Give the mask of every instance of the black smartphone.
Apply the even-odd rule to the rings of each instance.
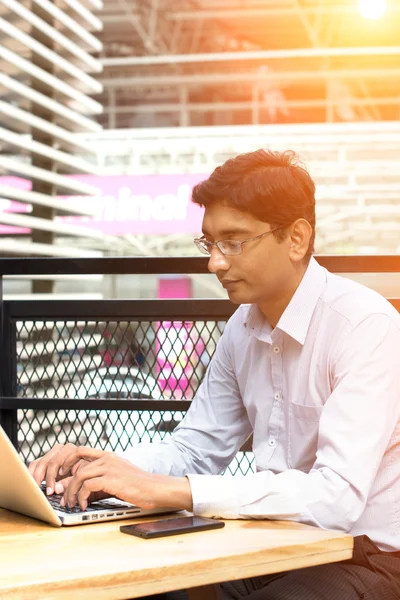
[[[163,520],[154,521],[131,525],[126,525],[120,526],[120,532],[140,537],[147,539],[154,538],[211,529],[216,529],[224,527],[225,523],[222,521],[193,516],[188,517],[180,517]]]

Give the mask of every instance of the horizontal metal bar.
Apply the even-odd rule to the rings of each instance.
[[[103,0],[87,0],[87,1],[93,8],[94,9],[99,11],[103,10],[104,6],[104,4]]]
[[[358,47],[350,47],[339,47],[300,48],[273,50],[258,50],[226,52],[215,52],[190,54],[168,55],[130,56],[125,57],[105,58],[101,60],[103,67],[135,66],[140,65],[181,64],[215,62],[247,60],[299,59],[321,57],[343,57],[366,56],[398,56],[400,53],[400,46]]]
[[[62,25],[71,31],[74,35],[78,35],[80,39],[87,43],[94,51],[101,52],[103,43],[90,33],[75,20],[71,18],[68,14],[49,0],[31,0],[48,13],[57,21]]]
[[[31,258],[0,258],[0,275],[59,274],[159,274],[201,274],[208,273],[208,257],[197,257],[108,257],[93,259],[81,259],[67,258],[63,259],[49,258],[45,259]],[[332,272],[345,273],[379,273],[400,272],[400,255],[316,255],[315,260]]]
[[[64,0],[64,2],[82,18],[86,21],[87,25],[85,26],[88,30],[88,25],[97,31],[101,31],[103,28],[103,24],[100,18],[99,18],[93,14],[83,5],[81,1],[77,0]]]
[[[46,108],[50,111],[66,120],[73,128],[80,129],[80,131],[99,133],[102,129],[101,125],[89,118],[65,106],[61,103],[48,97],[13,78],[3,73],[0,73],[0,85],[4,86],[7,90],[10,90],[37,104]]]
[[[300,70],[274,71],[263,73],[247,70],[231,72],[219,72],[184,74],[167,74],[139,75],[131,77],[111,77],[99,79],[105,88],[119,87],[126,88],[134,86],[153,86],[176,85],[195,85],[205,83],[236,84],[242,82],[262,82],[271,81],[278,85],[285,81],[292,85],[295,81],[311,81],[317,79],[368,79],[372,78],[381,79],[395,79],[400,77],[400,68],[381,68],[318,69],[304,71]]]
[[[155,258],[123,257],[109,257],[95,260],[79,259],[62,260],[49,258],[43,259],[26,258],[22,259],[0,259],[0,274],[24,274],[111,274],[176,274],[199,273],[208,273],[207,264],[207,258],[200,257],[186,257],[182,258],[168,257]]]
[[[2,4],[9,8],[9,9],[22,18],[24,22],[28,23],[43,33],[79,59],[88,66],[91,71],[98,72],[102,71],[102,66],[100,62],[55,28],[51,26],[32,12],[32,11],[16,0],[2,0]]]
[[[92,258],[102,256],[102,252],[76,247],[69,247],[53,244],[45,244],[19,240],[19,239],[12,238],[10,239],[0,239],[0,253],[7,254],[27,256],[31,255],[46,256],[56,256],[60,257],[73,256],[79,257],[83,256]]]
[[[67,60],[43,44],[1,17],[0,18],[0,30],[10,37],[39,55],[59,69],[80,81],[86,86],[90,93],[101,93],[102,87],[98,81],[73,64],[72,62]]]
[[[48,170],[33,166],[27,163],[15,160],[2,155],[0,155],[0,166],[12,173],[26,176],[26,178],[49,182],[55,184],[60,189],[74,193],[90,195],[98,195],[100,189],[73,178],[58,174]]]
[[[30,135],[16,133],[0,126],[0,139],[14,147],[21,148],[26,151],[41,157],[45,157],[59,164],[66,166],[74,172],[78,172],[86,174],[99,175],[97,166],[75,155],[57,149],[37,141],[31,139]]]
[[[55,76],[25,59],[16,53],[0,45],[0,57],[20,70],[36,78],[50,87],[70,98],[74,100],[83,108],[82,112],[86,112],[90,114],[101,114],[102,110],[102,105],[88,96],[80,92],[72,85],[66,83],[59,77]]]
[[[0,100],[0,113],[9,116],[10,118],[20,122],[27,126],[28,132],[32,126],[40,131],[44,131],[55,138],[75,148],[78,148],[80,152],[88,152],[96,156],[98,150],[94,144],[90,144],[80,139],[71,132],[66,129],[37,116],[31,114],[28,110],[24,110],[7,102]]]
[[[13,301],[22,301],[34,299],[38,301],[49,301],[51,302],[59,300],[69,300],[70,302],[74,302],[78,300],[88,300],[95,301],[102,300],[105,296],[101,293],[62,293],[52,292],[50,293],[37,293],[15,294],[11,293],[2,295],[4,300]]]
[[[77,275],[57,275],[51,274],[53,275],[6,275],[3,279],[10,280],[18,280],[22,281],[29,280],[29,281],[33,280],[68,281],[80,281],[95,282],[99,282],[103,281],[103,277],[100,275],[87,275],[83,274]]]
[[[315,256],[316,260],[323,266],[332,272],[339,273],[379,273],[400,272],[400,255],[365,255],[361,256],[355,255],[323,255],[319,256]]]
[[[176,320],[181,321],[227,320],[237,308],[229,300],[221,299],[181,299],[164,300],[156,299],[154,300],[99,300],[95,302],[88,300],[73,301],[65,300],[42,301],[36,300],[12,301],[3,301],[10,311],[10,317],[14,320],[62,320],[100,321],[111,320],[117,322],[129,320],[166,321]]]
[[[205,102],[190,102],[186,103],[172,102],[163,102],[140,104],[132,104],[128,106],[109,107],[105,106],[103,110],[103,114],[153,114],[159,112],[180,112],[183,110],[191,112],[239,110],[252,110],[254,107],[254,100],[248,100],[246,101],[227,101]],[[395,94],[391,97],[378,97],[358,98],[352,97],[350,101],[352,107],[367,106],[371,106],[371,102],[376,106],[398,106],[399,102],[398,94]],[[309,110],[313,110],[316,108],[324,108],[332,104],[332,101],[327,97],[318,99],[285,100],[284,103],[285,108],[303,108]],[[267,100],[260,100],[256,103],[258,108],[268,108],[271,103]]]
[[[324,15],[335,17],[359,18],[359,11],[356,5],[335,5],[328,3],[317,3],[313,6],[289,7],[285,6],[279,7],[280,2],[275,2],[276,6],[253,8],[247,4],[240,8],[219,7],[219,8],[178,11],[170,10],[166,15],[166,20],[177,21],[195,21],[213,19],[221,19],[225,21],[229,19],[239,19],[244,22],[253,19],[259,20],[263,18],[267,19],[275,17],[292,17],[300,14],[309,16]],[[103,17],[103,22],[106,23],[120,22],[125,20],[123,15],[112,15]],[[395,3],[391,3],[390,8],[390,12],[398,12],[400,9]],[[139,18],[139,14],[133,15]]]
[[[6,199],[14,199],[20,202],[35,205],[44,206],[56,209],[58,214],[93,216],[95,215],[95,209],[85,207],[81,201],[79,202],[76,198],[72,197],[68,198],[68,203],[55,197],[40,193],[0,184],[0,197]]]
[[[313,6],[306,6],[302,5],[300,10],[297,6],[290,7],[286,6],[279,7],[277,6],[253,8],[247,3],[240,8],[228,8],[227,6],[209,9],[205,8],[180,11],[174,11],[172,7],[165,16],[166,21],[180,21],[186,23],[192,21],[221,20],[226,21],[236,19],[240,20],[244,23],[251,20],[259,20],[264,19],[266,23],[272,18],[298,17],[300,12],[303,15],[311,16],[321,15],[335,17],[359,18],[360,17],[358,8],[354,5],[340,5],[336,6],[329,4],[325,5],[320,3]],[[126,15],[121,13],[106,14],[101,17],[104,24],[126,24],[127,20]],[[399,13],[400,7],[393,3],[390,4],[390,13]],[[140,21],[140,12],[132,12],[129,18],[136,21]]]
[[[400,121],[360,121],[358,122],[268,124],[250,125],[230,125],[171,127],[148,127],[111,130],[106,129],[94,134],[77,134],[78,136],[95,143],[106,142],[108,147],[111,143],[132,143],[140,140],[140,144],[146,143],[153,143],[155,149],[164,143],[181,142],[185,149],[191,148],[195,139],[196,146],[202,142],[206,145],[217,145],[225,149],[227,143],[247,141],[253,143],[258,143],[265,138],[283,143],[290,143],[296,147],[300,144],[307,144],[308,148],[311,143],[325,145],[333,140],[336,143],[353,145],[353,139],[358,143],[371,142],[371,134],[376,140],[376,135],[386,135],[386,141],[392,141],[398,144],[400,131]]]
[[[32,216],[29,214],[0,211],[0,223],[10,225],[16,227],[27,228],[32,230],[49,231],[64,235],[76,237],[82,237],[98,239],[104,239],[104,234],[100,229],[96,229],[49,219],[45,219]]]
[[[147,399],[123,400],[102,399],[98,398],[84,399],[72,399],[68,398],[56,399],[47,399],[11,397],[0,397],[0,409],[33,409],[88,410],[105,410],[154,411],[187,411],[191,405],[191,401],[179,400],[151,400]]]
[[[129,321],[221,321],[228,320],[238,307],[228,300],[222,299],[176,299],[130,300],[74,300],[57,300],[5,300],[4,303],[9,309],[12,320],[59,320],[64,322],[68,320],[93,321],[105,321],[109,320],[114,322]],[[396,309],[400,311],[400,298],[387,298]]]

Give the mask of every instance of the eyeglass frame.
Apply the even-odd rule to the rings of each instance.
[[[226,240],[219,240],[215,242],[211,242],[205,239],[204,236],[197,238],[193,240],[196,246],[202,254],[210,256],[212,251],[207,251],[205,247],[201,245],[201,242],[206,242],[212,247],[216,246],[221,253],[225,256],[237,256],[243,254],[243,246],[246,242],[256,240],[273,233],[278,230],[285,228],[285,226],[281,226],[268,231],[253,237],[247,239],[242,241],[225,239]],[[228,242],[232,243],[237,244],[240,251],[236,253],[232,254],[228,254],[220,247],[220,243]]]

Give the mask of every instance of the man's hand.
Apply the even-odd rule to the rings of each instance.
[[[48,453],[32,462],[28,467],[29,471],[39,486],[44,479],[46,482],[46,492],[48,496],[54,493],[64,493],[69,481],[70,477],[75,474],[84,463],[84,461],[78,461],[74,463],[72,468],[64,469],[64,461],[71,456],[75,456],[76,451],[78,447],[75,444],[69,443],[65,445],[56,444]]]
[[[127,460],[120,457],[113,453],[81,446],[70,453],[63,463],[63,471],[72,471],[77,464],[82,465],[75,472],[64,492],[62,503],[72,508],[78,503],[84,511],[94,495],[114,496],[122,500],[136,505],[142,508],[170,507],[181,509],[192,510],[192,499],[189,481],[184,477],[175,477],[151,474],[135,466]]]

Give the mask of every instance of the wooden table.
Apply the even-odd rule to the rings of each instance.
[[[139,597],[176,589],[193,588],[191,598],[205,597],[212,598],[211,589],[197,587],[220,582],[343,560],[351,558],[353,541],[350,535],[327,531],[288,521],[226,521],[226,528],[149,540],[145,540],[119,533],[119,525],[138,521],[130,520],[101,523],[85,526],[55,528],[15,513],[0,509],[0,599],[5,600],[49,599],[56,600],[113,600]]]

